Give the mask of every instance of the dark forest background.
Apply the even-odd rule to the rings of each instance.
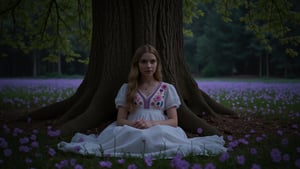
[[[270,37],[269,40],[272,50],[266,50],[265,48],[252,32],[246,31],[245,26],[239,19],[243,13],[243,9],[237,9],[232,16],[232,22],[224,22],[212,5],[198,3],[198,8],[202,10],[204,15],[193,19],[192,23],[183,25],[185,29],[191,32],[185,34],[184,43],[184,52],[187,63],[192,74],[197,77],[230,77],[234,76],[267,77],[296,78],[300,78],[300,57],[287,55],[284,47],[275,40]],[[48,46],[39,50],[28,49],[30,44],[26,44],[29,39],[29,35],[25,31],[15,26],[5,35],[0,33],[0,38],[4,39],[9,36],[13,37],[17,31],[23,35],[24,44],[16,43],[12,42],[8,43],[0,43],[0,77],[52,77],[84,75],[87,69],[90,41],[90,34],[80,37],[76,34],[67,34],[68,42],[66,46]],[[2,28],[10,29],[11,24],[1,24]],[[89,17],[85,18],[85,23],[91,23],[91,18]],[[90,31],[91,25],[84,28],[88,33]],[[300,34],[300,30],[296,28],[294,34]],[[35,43],[47,43],[41,40]],[[51,30],[46,30],[47,33],[51,34]],[[66,49],[73,52],[65,52]],[[299,9],[299,6],[294,7]],[[33,22],[29,20],[26,22]]]

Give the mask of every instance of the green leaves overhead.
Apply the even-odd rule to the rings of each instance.
[[[37,51],[47,51],[48,55],[42,58],[43,60],[52,61],[56,60],[54,56],[59,54],[64,57],[67,62],[73,61],[81,56],[78,53],[78,46],[74,46],[71,41],[72,40],[86,45],[90,43],[91,35],[91,4],[90,0],[79,0],[75,1],[57,0],[46,0],[42,1],[24,0],[4,0],[0,2],[0,31],[1,35],[0,45],[7,45],[20,50],[27,54]]]
[[[286,54],[293,56],[299,55],[296,49],[299,44],[299,35],[297,29],[299,28],[300,22],[299,2],[296,0],[254,0],[250,1],[246,0],[205,0],[204,2],[214,4],[217,12],[222,15],[222,19],[226,22],[231,22],[232,11],[233,13],[237,9],[241,9],[244,11],[244,15],[239,20],[244,23],[247,30],[252,31],[264,46],[267,51],[272,52],[272,44],[270,44],[270,39],[272,38],[276,39],[284,45],[286,46]]]

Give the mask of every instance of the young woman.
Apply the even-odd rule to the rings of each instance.
[[[137,49],[133,59],[128,79],[128,83],[123,84],[119,90],[115,100],[116,107],[118,110],[117,120],[102,131],[98,136],[94,135],[86,135],[79,133],[75,134],[70,143],[62,142],[58,143],[58,149],[83,154],[91,154],[99,156],[120,156],[127,155],[141,157],[150,155],[158,157],[171,158],[177,154],[186,155],[192,153],[195,155],[214,155],[226,151],[223,138],[218,135],[202,137],[188,138],[183,130],[177,126],[178,122],[177,117],[177,109],[180,105],[180,99],[173,85],[162,81],[161,68],[161,60],[158,52],[153,46],[146,44]]]

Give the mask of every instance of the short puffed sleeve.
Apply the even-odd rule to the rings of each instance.
[[[165,102],[165,110],[170,109],[168,108],[174,107],[179,108],[180,104],[181,104],[180,99],[175,88],[172,84],[168,84],[166,95]]]
[[[121,106],[125,106],[126,104],[126,99],[127,85],[128,87],[127,83],[124,83],[119,90],[117,95],[115,99],[115,103],[116,107],[117,108]]]

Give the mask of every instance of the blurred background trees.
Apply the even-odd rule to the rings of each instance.
[[[299,27],[300,21],[299,11],[300,5],[296,0],[263,0],[249,1],[241,0],[229,1],[221,0],[217,1],[209,0],[184,0],[184,30],[185,35],[184,44],[185,57],[191,72],[197,77],[223,77],[240,76],[263,77],[278,77],[293,78],[300,77],[299,37],[300,33]],[[3,0],[0,4],[0,77],[39,77],[44,76],[49,77],[67,75],[84,75],[87,66],[91,36],[91,0],[64,1],[54,0],[43,1]]]

